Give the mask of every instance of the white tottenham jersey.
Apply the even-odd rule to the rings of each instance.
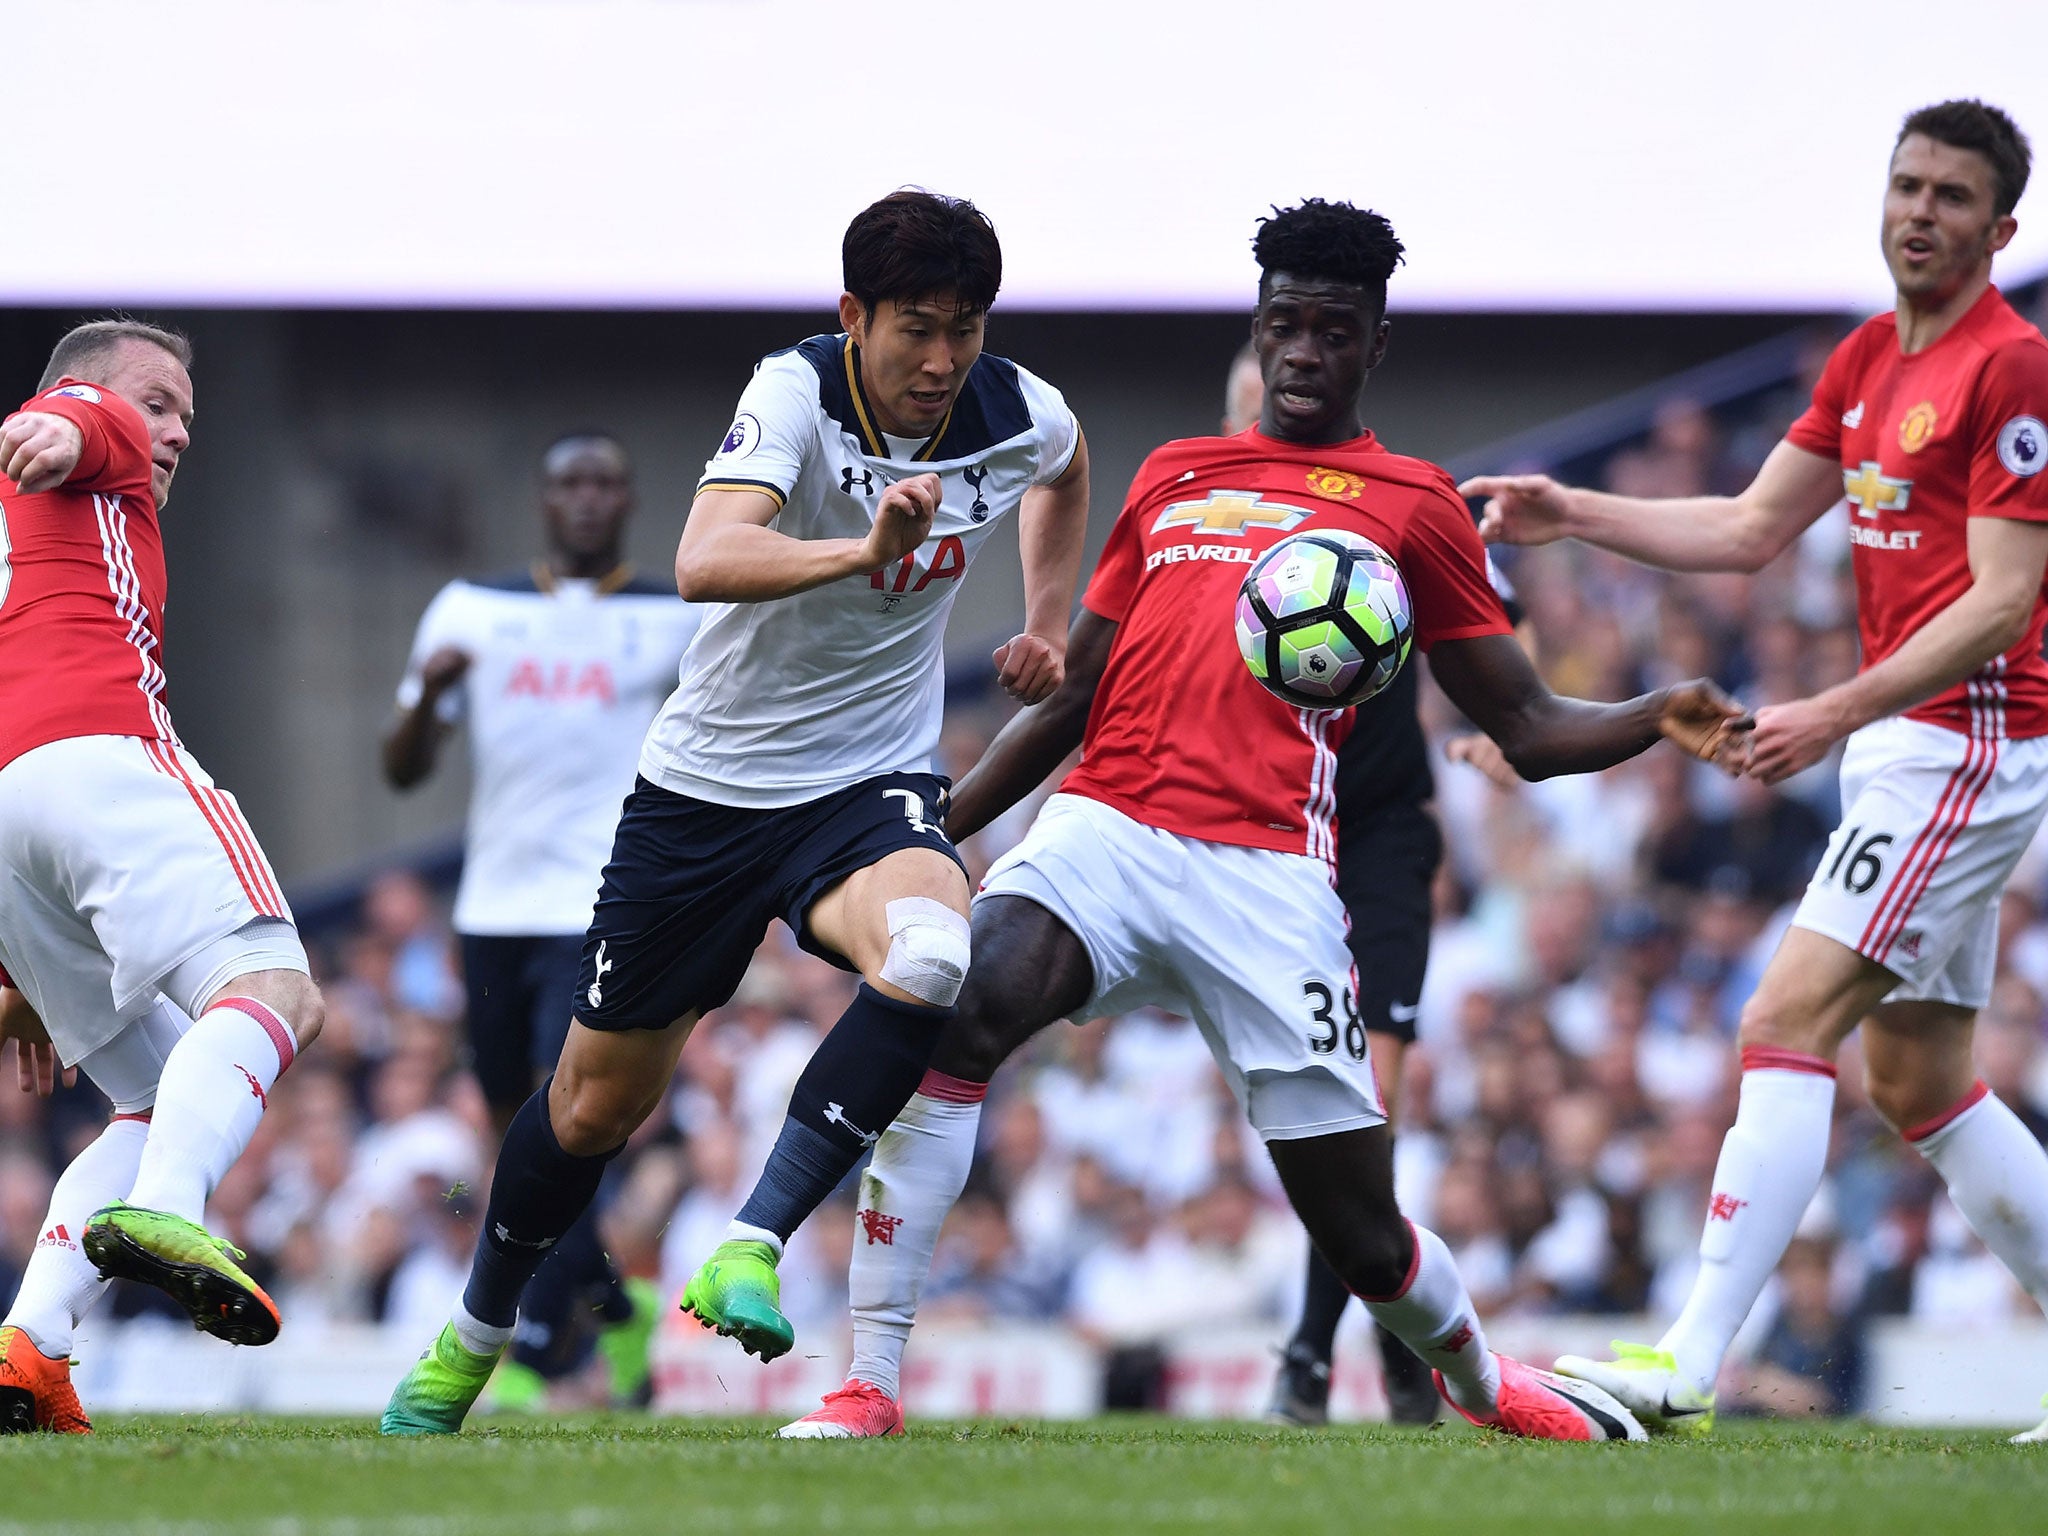
[[[1052,482],[1068,469],[1079,437],[1076,420],[1057,390],[1008,360],[984,354],[975,364],[953,408],[929,440],[906,441],[881,434],[860,382],[857,348],[841,335],[816,337],[764,359],[740,399],[738,415],[697,488],[762,490],[780,505],[772,527],[797,539],[862,538],[870,531],[880,496],[893,481],[937,471],[944,493],[931,533],[912,555],[882,571],[854,575],[792,596],[750,604],[710,604],[679,683],[648,734],[639,764],[643,777],[671,791],[718,804],[768,808],[799,804],[887,772],[932,771],[943,709],[942,634],[962,579],[988,532],[1017,508],[1027,488]]]
[[[449,724],[467,716],[473,774],[464,867],[452,918],[458,931],[478,936],[581,934],[587,927],[624,799],[632,788],[638,744],[674,683],[702,611],[652,580],[559,580],[540,567],[500,579],[453,581],[438,594],[422,618],[398,699],[407,708],[420,698],[422,666],[442,646],[457,646],[473,658],[463,680],[443,694],[437,710]]]

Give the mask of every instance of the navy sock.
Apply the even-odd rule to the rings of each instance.
[[[593,1309],[602,1321],[616,1323],[631,1316],[632,1306],[603,1247],[597,1221],[598,1207],[593,1203],[574,1223],[544,1258],[526,1286],[519,1310],[511,1357],[552,1380],[577,1368],[588,1354],[590,1337],[580,1313]]]
[[[759,1180],[737,1217],[740,1222],[772,1231],[785,1240],[832,1193],[903,1108],[923,1077],[944,1027],[956,1010],[896,1000],[862,983],[853,1002],[818,1047],[793,1090],[787,1118]]]
[[[1309,1250],[1304,1300],[1301,1319],[1289,1347],[1299,1347],[1325,1363],[1332,1358],[1335,1334],[1344,1311],[1351,1299],[1351,1291],[1312,1244]]]
[[[607,1165],[620,1149],[589,1157],[575,1157],[562,1149],[549,1122],[547,1101],[551,1078],[520,1108],[509,1127],[498,1158],[484,1225],[463,1299],[463,1307],[482,1324],[504,1328],[514,1324],[521,1295],[536,1269],[592,1202]]]

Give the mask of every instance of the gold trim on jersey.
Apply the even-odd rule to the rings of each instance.
[[[849,338],[841,351],[851,400],[862,428],[868,452],[874,457],[888,458],[887,448],[874,424],[860,379],[855,356],[857,348]]]
[[[599,596],[611,595],[625,588],[636,576],[636,568],[629,562],[620,562],[595,580],[595,594]],[[530,563],[530,574],[538,591],[544,595],[551,595],[557,590],[559,579],[548,561],[537,559]]]
[[[704,480],[695,488],[698,494],[708,490],[727,490],[752,491],[767,495],[773,500],[778,511],[785,505],[785,497],[781,491],[769,483],[749,480]]]

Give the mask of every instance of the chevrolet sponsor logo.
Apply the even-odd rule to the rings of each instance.
[[[1877,461],[1865,460],[1853,471],[1845,469],[1843,473],[1844,495],[1855,505],[1858,515],[1874,519],[1881,512],[1902,512],[1909,504],[1912,481],[1883,475]]]
[[[1257,493],[1220,489],[1210,491],[1202,500],[1171,503],[1152,524],[1153,533],[1184,526],[1205,533],[1242,537],[1247,528],[1291,529],[1310,515],[1308,509],[1282,502],[1263,500]]]

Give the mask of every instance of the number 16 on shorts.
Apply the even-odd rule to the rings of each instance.
[[[1850,894],[1860,896],[1868,893],[1883,876],[1886,851],[1895,841],[1893,833],[1870,831],[1859,825],[1843,828],[1825,857],[1816,884],[1823,885],[1837,883]]]

